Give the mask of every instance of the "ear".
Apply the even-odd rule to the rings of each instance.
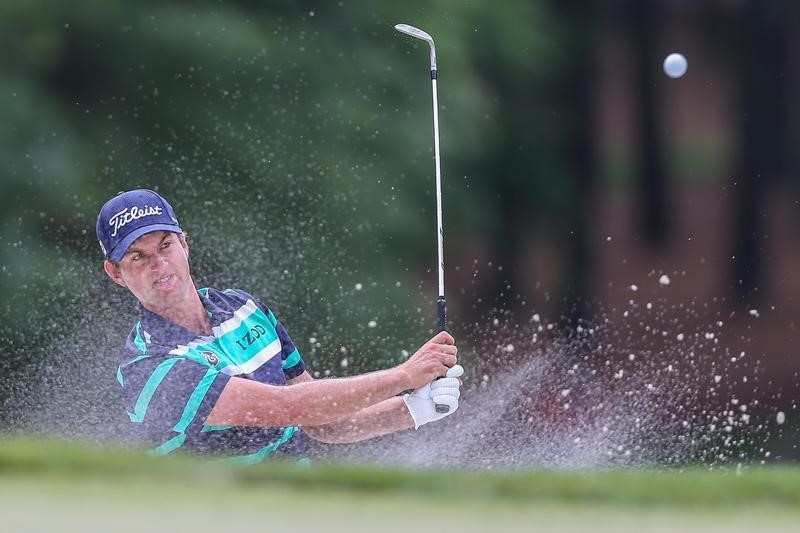
[[[179,240],[183,249],[184,249],[187,259],[189,255],[189,247],[188,242],[186,238],[186,233],[182,233],[178,235]]]
[[[105,273],[111,278],[114,282],[123,287],[127,287],[127,286],[122,277],[117,266],[113,263],[107,259],[103,263]]]

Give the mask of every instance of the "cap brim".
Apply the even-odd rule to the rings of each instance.
[[[154,224],[135,229],[123,238],[109,254],[108,259],[114,262],[119,262],[136,239],[144,235],[156,231],[165,231],[175,233],[182,233],[181,229],[178,225],[162,224]]]

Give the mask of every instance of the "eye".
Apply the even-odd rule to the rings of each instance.
[[[165,240],[161,245],[161,247],[162,249],[167,248],[171,245],[171,241],[169,240]]]
[[[138,253],[134,253],[131,257],[131,261],[135,262],[142,258],[142,254],[137,252]]]

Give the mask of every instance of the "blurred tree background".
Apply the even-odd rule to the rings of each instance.
[[[99,206],[117,191],[140,187],[156,188],[172,202],[189,237],[194,274],[202,286],[240,287],[262,297],[285,323],[314,369],[341,375],[396,363],[431,333],[435,323],[436,271],[433,153],[427,49],[392,30],[398,21],[417,25],[433,35],[438,45],[448,298],[454,332],[476,345],[488,317],[510,312],[523,318],[536,309],[568,321],[594,318],[591,302],[599,299],[612,307],[627,300],[626,285],[654,273],[690,271],[679,300],[714,303],[726,313],[745,315],[754,304],[771,304],[787,320],[763,335],[775,340],[773,374],[785,377],[777,404],[794,408],[797,388],[787,356],[794,338],[792,275],[798,257],[767,250],[767,243],[797,243],[795,199],[780,233],[767,230],[771,187],[781,187],[781,198],[796,198],[797,161],[789,149],[797,137],[797,109],[788,99],[798,81],[797,7],[792,1],[610,1],[404,2],[221,1],[0,2],[0,117],[2,121],[0,215],[0,339],[3,347],[1,396],[5,421],[47,410],[49,401],[73,402],[75,411],[117,409],[111,390],[120,345],[136,317],[132,299],[104,277],[93,227]],[[685,46],[691,68],[685,79],[669,81],[660,70],[664,55]],[[708,198],[733,207],[716,226],[706,219]],[[716,261],[686,243],[722,243]],[[698,235],[712,225],[719,228],[704,241]],[[692,275],[691,266],[709,264],[703,274]],[[41,391],[70,390],[55,397]]]

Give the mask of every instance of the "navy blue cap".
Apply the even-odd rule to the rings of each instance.
[[[107,259],[116,262],[120,261],[131,244],[141,236],[154,231],[166,231],[176,233],[183,233],[171,205],[156,192],[146,189],[137,189],[120,193],[106,202],[101,209],[97,219],[96,228],[96,234],[102,250]]]

